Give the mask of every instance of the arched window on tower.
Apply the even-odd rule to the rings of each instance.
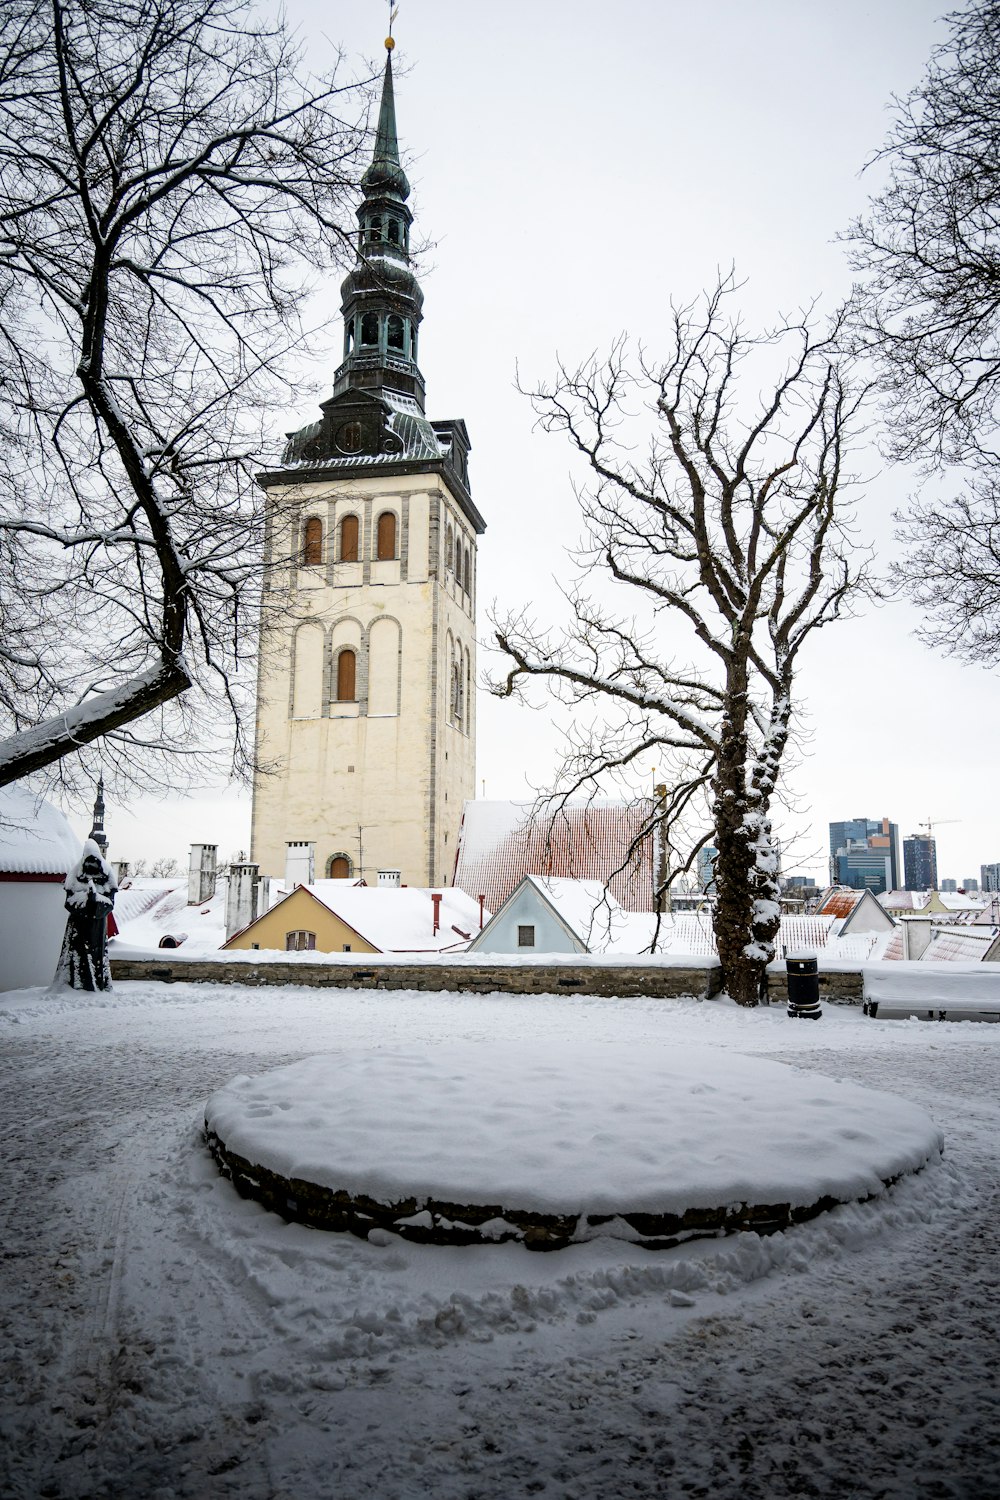
[[[446,530],[445,555],[445,565],[446,571],[451,571],[453,564],[454,554],[453,533],[450,524]]]
[[[369,231],[371,240],[379,241],[382,237],[382,216],[376,215],[371,218]]]
[[[349,355],[353,351],[355,331],[353,318],[347,320],[345,326],[345,355]]]
[[[334,879],[350,879],[353,875],[353,864],[351,858],[345,854],[332,855],[327,864],[327,878]]]
[[[356,653],[350,649],[344,649],[338,654],[336,675],[337,687],[336,697],[338,702],[356,702]]]
[[[387,346],[391,349],[402,351],[405,349],[404,335],[405,331],[403,318],[397,314],[390,314],[388,319],[387,334]]]
[[[359,522],[357,514],[348,514],[343,517],[340,524],[340,562],[357,562],[359,558]]]
[[[391,244],[399,246],[400,242],[400,225],[398,220],[391,218],[388,221],[388,240]]]
[[[471,564],[470,551],[467,546],[464,551],[464,570],[463,583],[464,591],[467,595],[471,595]]]
[[[460,533],[456,532],[455,541],[455,546],[454,569],[457,583],[461,586],[462,580],[462,554],[461,537]]]
[[[417,357],[417,339],[416,324],[410,323],[409,348],[410,358],[415,361]]]
[[[322,521],[317,517],[309,517],[306,521],[303,529],[302,562],[306,566],[321,566],[323,559],[323,530]]]
[[[396,514],[391,511],[385,511],[378,517],[376,539],[376,560],[381,561],[396,559]]]
[[[377,346],[379,339],[379,322],[378,315],[373,312],[365,312],[361,319],[361,345],[366,346]]]

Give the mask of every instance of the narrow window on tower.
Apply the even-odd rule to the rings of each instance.
[[[348,514],[343,517],[340,524],[340,561],[345,562],[357,562],[359,558],[359,521],[356,514]]]
[[[382,217],[376,214],[370,221],[370,235],[371,239],[377,241],[382,238]]]
[[[354,344],[354,336],[355,332],[353,319],[348,319],[345,325],[345,355],[349,355],[352,352]]]
[[[388,239],[391,244],[399,246],[400,241],[400,227],[399,222],[391,217],[388,221]]]
[[[460,534],[456,532],[455,543],[454,572],[455,570],[456,580],[461,587],[462,579],[462,551]]]
[[[395,559],[396,555],[396,516],[394,512],[388,511],[383,513],[378,517],[376,540],[376,560],[383,561]]]
[[[303,532],[302,559],[303,564],[307,566],[321,566],[323,550],[323,529],[321,520],[317,517],[311,517],[306,520]]]
[[[464,590],[467,595],[471,593],[471,567],[470,552],[467,546],[464,552],[464,573],[463,584]]]
[[[454,553],[453,542],[453,533],[450,524],[446,531],[445,558],[445,563],[446,571],[451,571],[453,564]]]
[[[337,660],[337,702],[351,702],[356,701],[356,653],[350,649],[344,649],[339,654]]]
[[[417,356],[417,337],[416,326],[410,323],[409,346],[410,358],[415,361]]]
[[[377,346],[379,337],[378,315],[373,312],[367,312],[362,315],[361,324],[361,345],[366,346]]]
[[[404,338],[404,322],[402,317],[396,314],[390,314],[388,320],[387,344],[389,348],[403,351],[405,347]]]

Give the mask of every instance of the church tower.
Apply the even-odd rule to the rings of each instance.
[[[440,886],[451,882],[463,802],[475,794],[476,543],[486,526],[471,498],[468,475],[469,437],[463,420],[428,421],[417,351],[424,296],[410,266],[410,189],[398,151],[389,38],[374,158],[363,177],[356,264],[342,284],[343,359],[318,421],[290,435],[279,468],[258,476],[268,498],[267,583],[261,637],[251,857],[266,875],[283,875],[288,844],[314,845],[316,877],[363,877],[373,884],[379,869],[400,870],[403,884]]]

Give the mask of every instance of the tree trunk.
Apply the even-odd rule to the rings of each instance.
[[[739,695],[724,718],[713,790],[717,856],[715,864],[716,902],[714,912],[714,930],[726,993],[738,1003],[751,1008],[759,1004],[768,958],[766,951],[753,937],[757,829],[747,823],[748,805],[746,775],[748,746],[743,721],[744,694]]]

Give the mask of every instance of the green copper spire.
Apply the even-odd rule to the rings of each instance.
[[[399,159],[391,61],[392,51],[392,37],[386,39],[387,54],[376,140],[372,164],[362,177],[361,184],[366,194],[388,194],[404,201],[409,195],[410,186]]]

